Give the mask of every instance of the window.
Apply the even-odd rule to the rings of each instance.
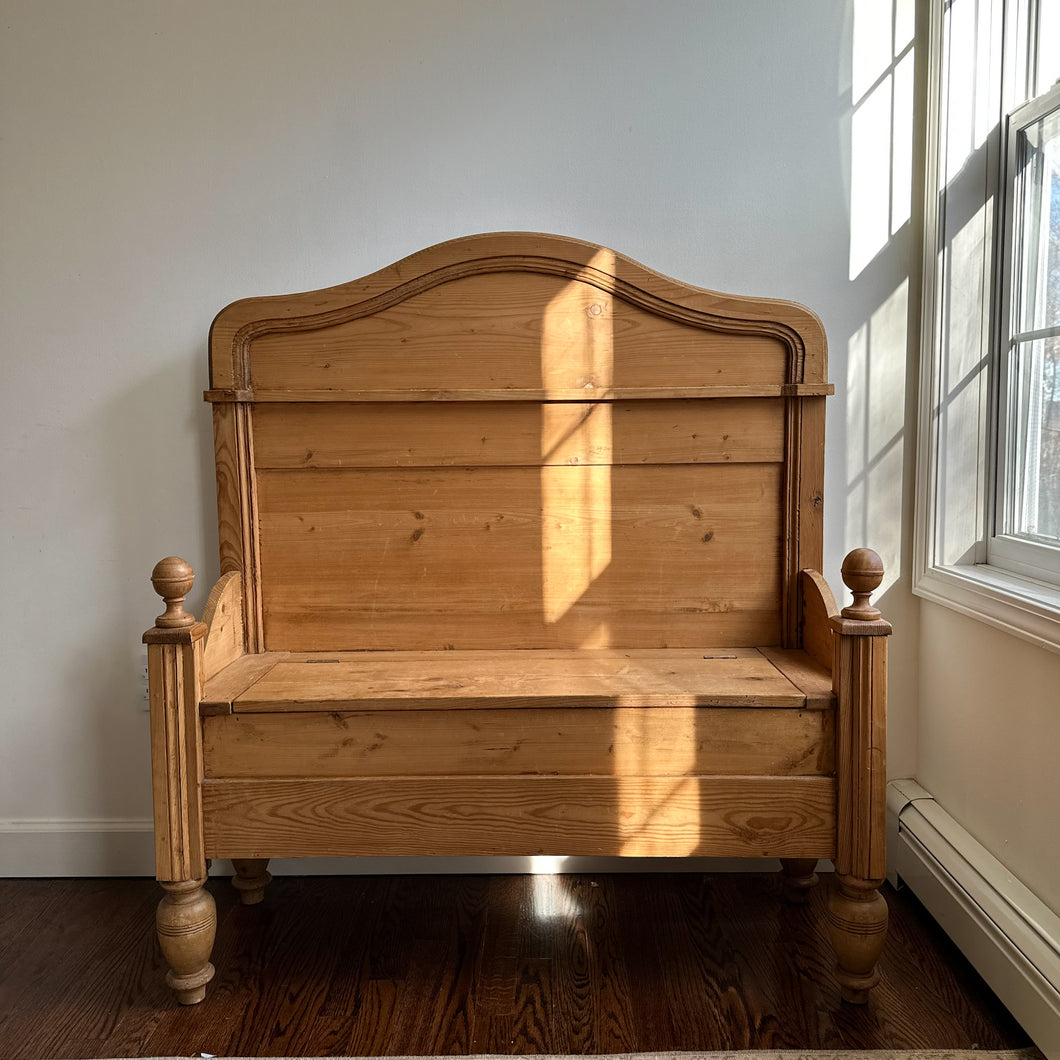
[[[1009,118],[1004,180],[1006,209],[1004,246],[1000,265],[1002,294],[998,359],[999,393],[998,464],[994,519],[995,533],[988,550],[989,563],[1048,580],[1060,578],[1060,85],[1055,87],[1014,111]]]
[[[1060,84],[1060,0],[930,0],[921,398],[919,417],[914,592],[1060,651]]]

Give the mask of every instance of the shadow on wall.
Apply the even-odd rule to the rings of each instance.
[[[885,571],[880,600],[903,574],[903,503],[906,478],[906,415],[912,415],[912,403],[907,401],[907,372],[915,373],[916,323],[910,319],[910,224],[912,208],[915,36],[914,4],[904,1],[855,0],[852,33],[850,207],[850,280],[860,302],[878,306],[847,339],[845,550],[868,544],[882,556]],[[893,277],[907,273],[895,287]]]

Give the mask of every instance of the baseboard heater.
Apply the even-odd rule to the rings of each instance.
[[[936,802],[933,796],[913,780],[894,780],[888,785],[889,860],[891,872],[912,890],[1050,1060],[1060,1060],[1060,920]]]

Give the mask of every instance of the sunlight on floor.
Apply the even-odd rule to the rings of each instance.
[[[531,856],[532,914],[538,921],[550,921],[566,917],[578,916],[582,910],[574,898],[570,895],[557,875],[561,873],[565,864],[569,859],[563,856]]]

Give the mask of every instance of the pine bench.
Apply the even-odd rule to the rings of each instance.
[[[194,575],[181,559],[161,560],[152,579],[167,608],[148,633],[157,876],[165,892],[156,920],[172,986],[182,1004],[199,1002],[213,973],[214,901],[204,886],[209,858],[233,858],[243,902],[261,901],[269,857],[534,854],[781,858],[789,899],[806,897],[818,858],[836,863],[828,913],[844,998],[864,1002],[886,934],[887,908],[877,889],[884,875],[886,624],[868,599],[883,577],[876,553],[859,548],[843,564],[855,602],[840,613],[821,574],[826,345],[819,319],[791,302],[722,295],[671,280],[603,247],[554,236],[512,233],[466,237],[425,250],[361,280],[316,292],[236,301],[214,320],[210,343],[221,569],[200,623],[182,609]]]

